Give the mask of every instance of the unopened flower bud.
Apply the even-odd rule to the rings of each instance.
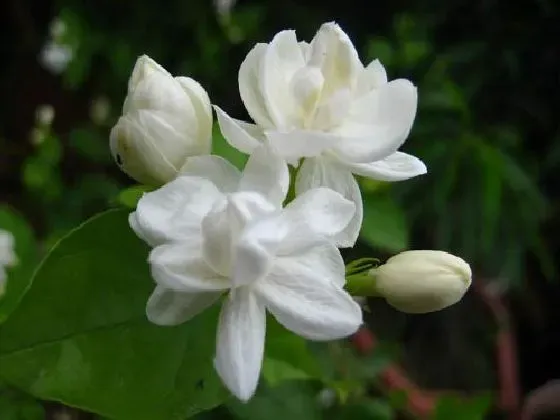
[[[158,64],[147,56],[143,56],[138,59],[129,81],[128,92],[123,108],[123,114],[111,132],[110,141],[111,151],[114,158],[124,172],[141,183],[161,186],[175,178],[179,170],[190,156],[210,153],[211,145],[212,119],[211,106],[207,93],[198,82],[186,77],[174,77]]]
[[[6,268],[15,265],[18,261],[14,249],[14,237],[10,232],[0,229],[0,296],[1,298],[5,291],[5,284],[7,275],[5,269]]]
[[[54,119],[55,115],[55,111],[52,105],[45,104],[38,107],[36,111],[36,122],[40,125],[46,127],[51,125]]]
[[[384,297],[390,305],[403,312],[410,313],[424,313],[437,311],[459,302],[470,286],[472,273],[470,266],[463,259],[443,251],[416,250],[403,252],[391,258],[383,265],[372,270],[371,274],[375,277],[376,288],[380,295]]]

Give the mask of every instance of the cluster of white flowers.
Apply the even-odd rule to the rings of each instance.
[[[286,328],[310,340],[334,340],[354,333],[362,322],[361,308],[345,290],[345,266],[338,248],[354,246],[362,224],[362,198],[354,174],[386,181],[399,181],[426,173],[426,167],[418,158],[398,151],[410,132],[417,111],[417,91],[412,83],[403,79],[388,81],[384,68],[377,59],[364,67],[349,37],[334,23],[325,23],[310,43],[298,41],[294,31],[282,31],[268,44],[257,44],[249,53],[239,69],[239,93],[255,124],[236,120],[215,106],[221,131],[229,144],[250,156],[242,173],[221,157],[210,155],[213,118],[210,100],[205,90],[194,79],[173,76],[147,56],[139,57],[130,79],[122,116],[111,132],[111,150],[118,165],[135,180],[161,187],[143,196],[129,219],[133,231],[153,248],[148,258],[156,287],[147,304],[147,317],[158,325],[175,325],[188,320],[216,302],[223,302],[218,326],[215,368],[226,386],[241,400],[249,400],[257,387],[264,351],[266,315],[267,310]]]
[[[15,254],[14,245],[14,239],[13,235],[9,232],[5,230],[0,229],[0,298],[2,297],[5,291],[7,277],[6,268],[15,265],[17,262],[17,258]]]

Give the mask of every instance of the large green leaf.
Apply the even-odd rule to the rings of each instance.
[[[393,252],[397,252],[405,250],[408,246],[409,238],[409,234],[406,216],[402,210],[389,194],[383,193],[378,194],[368,194],[363,196],[364,216],[360,234],[362,239],[370,245],[374,247]]]
[[[6,230],[12,233],[15,243],[15,253],[18,259],[17,264],[13,267],[7,269],[8,278],[5,293],[0,299],[0,324],[6,320],[8,316],[16,307],[29,285],[36,262],[36,249],[33,232],[24,218],[6,206],[0,209],[0,229]]]
[[[179,327],[167,328],[154,326],[147,321],[144,314],[146,301],[153,287],[146,262],[148,248],[132,233],[127,222],[127,211],[113,210],[93,218],[63,238],[45,259],[34,277],[32,286],[10,318],[0,328],[0,375],[5,381],[42,399],[56,400],[119,420],[179,420],[221,403],[225,398],[225,393],[214,371],[212,364],[215,342],[215,330],[218,307],[209,310]]]

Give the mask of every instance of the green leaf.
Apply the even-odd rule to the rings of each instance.
[[[409,241],[409,232],[406,217],[404,213],[390,195],[386,194],[369,194],[363,196],[364,216],[361,232],[361,238],[373,247],[379,248],[387,251],[396,252],[403,251],[408,247]]]
[[[4,387],[0,383],[0,413],[2,420],[45,420],[45,411],[41,404],[35,399],[30,396],[18,391]]]
[[[212,153],[221,156],[227,160],[239,169],[243,169],[248,158],[248,156],[229,145],[223,136],[221,132],[217,123],[215,123],[213,127],[213,136]]]
[[[304,371],[293,366],[289,363],[272,358],[266,357],[264,360],[262,370],[262,374],[270,386],[275,386],[282,382],[289,380],[301,380],[310,379],[310,376]]]
[[[237,401],[233,401],[228,404],[230,411],[236,418],[246,420],[260,420],[264,419],[271,420],[318,420],[322,418],[319,409],[316,396],[317,394],[310,381],[292,381],[283,383],[279,386],[272,388],[261,386],[256,394],[248,403],[244,404]]]
[[[149,186],[143,185],[135,185],[122,190],[119,194],[117,200],[120,204],[126,207],[131,208],[135,208],[138,202],[144,193],[151,191],[153,188]]]
[[[96,216],[73,231],[60,241],[42,263],[34,277],[32,286],[17,309],[0,328],[0,378],[42,399],[55,400],[118,420],[180,420],[222,403],[225,393],[213,368],[212,360],[215,349],[215,333],[218,305],[179,327],[158,327],[148,322],[144,314],[146,301],[153,288],[146,261],[148,249],[132,232],[127,223],[128,211],[114,210]]]
[[[333,417],[335,420],[355,419],[368,420],[391,420],[395,418],[394,411],[388,401],[380,399],[369,399],[359,404],[357,403],[343,405],[337,408]]]
[[[265,378],[270,385],[274,385],[284,380],[291,379],[321,378],[322,374],[322,370],[315,356],[309,347],[306,340],[287,330],[281,325],[270,315],[267,320],[267,327],[265,351],[266,356],[263,368],[263,374]]]
[[[368,42],[366,50],[366,56],[370,60],[379,59],[384,66],[389,67],[393,64],[395,56],[395,51],[394,47],[390,41],[381,37],[375,37]]]
[[[502,213],[503,195],[503,173],[501,155],[495,148],[480,140],[477,147],[480,168],[483,178],[481,189],[482,201],[483,205],[481,215],[483,227],[482,232],[482,237],[480,241],[480,245],[484,253],[489,253],[495,243],[495,239],[498,232],[500,217]]]
[[[12,233],[15,243],[15,253],[18,259],[18,263],[13,267],[7,269],[8,276],[7,279],[5,293],[0,299],[0,324],[6,320],[8,316],[16,307],[30,284],[37,257],[36,252],[36,247],[33,232],[25,219],[14,211],[7,207],[0,207],[0,229],[6,230]]]
[[[107,138],[99,133],[93,128],[79,128],[71,131],[69,135],[69,146],[79,154],[93,162],[100,163],[108,163],[112,162],[112,159]]]
[[[492,400],[491,395],[487,394],[467,399],[463,399],[452,396],[448,396],[440,398],[436,407],[436,409],[432,417],[432,420],[446,420],[450,419],[459,420],[484,420],[491,409]]]

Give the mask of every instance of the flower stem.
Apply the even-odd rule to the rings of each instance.
[[[348,275],[346,277],[346,283],[345,287],[348,292],[349,293],[354,296],[372,297],[381,295],[377,290],[374,272],[374,268],[368,272]]]

